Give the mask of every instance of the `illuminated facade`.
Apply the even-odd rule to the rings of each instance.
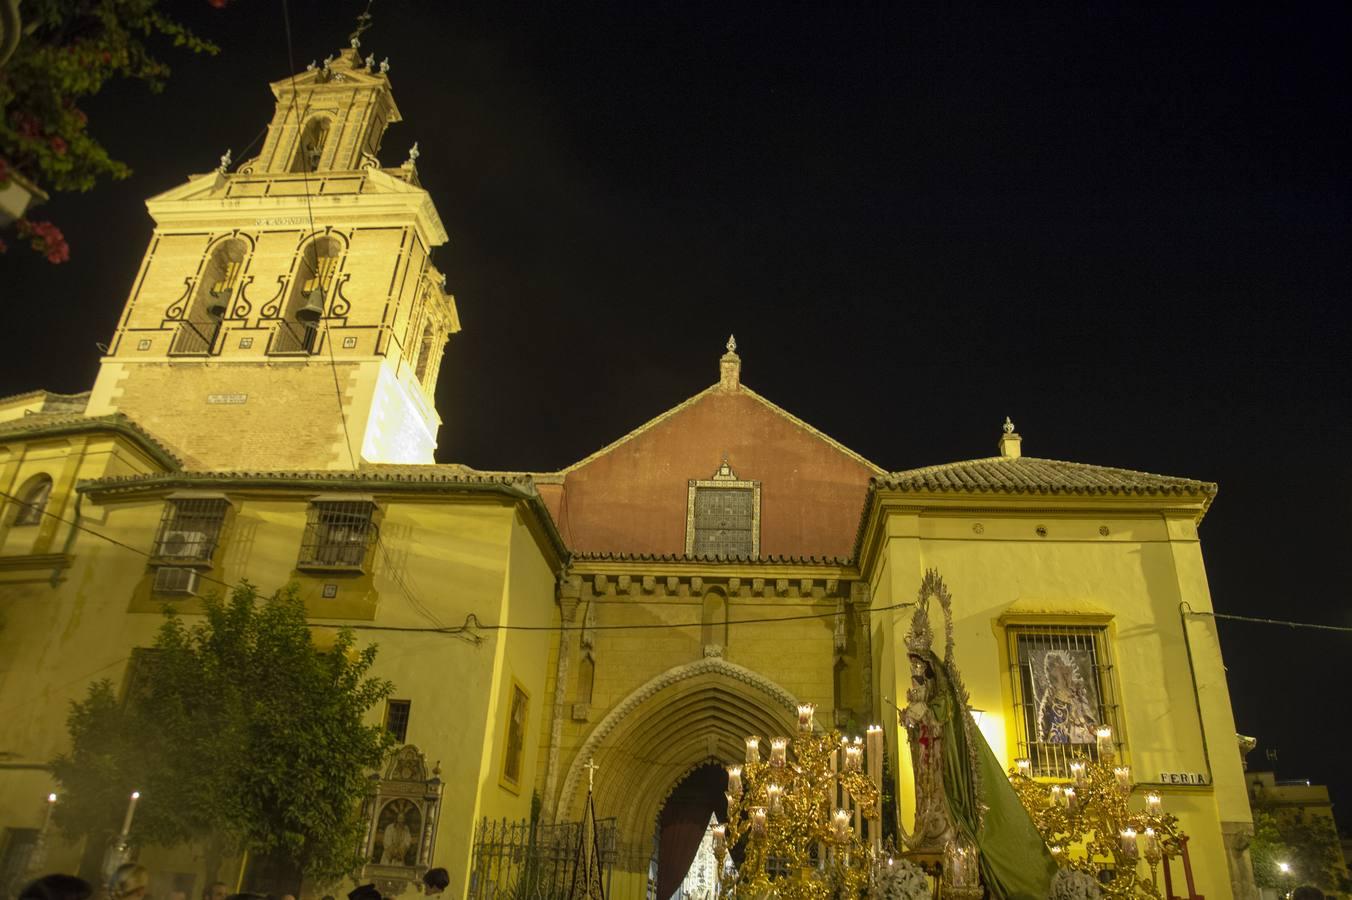
[[[1211,620],[1183,615],[1212,608],[1197,530],[1217,491],[1206,482],[1024,456],[1011,425],[991,457],[894,473],[865,459],[745,386],[732,341],[710,387],[572,466],[548,473],[490,473],[431,461],[440,420],[431,402],[442,350],[460,321],[428,252],[447,238],[412,159],[393,169],[375,161],[384,127],[398,118],[386,74],[353,52],[273,86],[278,108],[259,157],[192,180],[148,203],[157,227],[91,394],[66,397],[40,391],[0,401],[0,480],[11,499],[0,517],[0,703],[8,722],[0,793],[5,865],[19,868],[52,786],[43,765],[64,747],[66,706],[96,677],[125,678],[133,649],[151,643],[166,600],[188,613],[212,579],[274,587],[296,581],[317,625],[398,626],[380,636],[379,673],[397,685],[391,708],[374,712],[441,766],[447,788],[432,859],[452,872],[449,896],[463,896],[474,877],[474,823],[528,817],[536,793],[548,821],[578,820],[586,794],[585,764],[595,759],[597,814],[618,817],[614,897],[651,897],[670,871],[678,884],[690,860],[662,860],[658,824],[669,795],[714,763],[740,759],[746,734],[792,734],[799,701],[851,733],[884,721],[894,774],[908,765],[891,706],[906,690],[904,635],[922,572],[937,566],[953,591],[958,648],[981,730],[1004,762],[1029,756],[1041,775],[1060,775],[1093,722],[1114,725],[1122,755],[1184,821],[1199,891],[1211,899],[1254,895],[1242,840],[1252,824],[1216,631]],[[191,853],[142,849],[167,891],[201,876]],[[75,869],[83,849],[53,843],[48,866]],[[459,625],[470,617],[509,629],[437,634],[432,624]]]

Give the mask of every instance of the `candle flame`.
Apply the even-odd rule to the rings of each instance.
[[[133,791],[131,795],[131,799],[135,800],[139,799],[140,795],[140,791]]]
[[[49,793],[47,799],[48,803],[55,803],[57,799],[57,795],[54,793]]]

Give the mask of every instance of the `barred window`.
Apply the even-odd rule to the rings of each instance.
[[[385,720],[385,727],[395,738],[400,743],[405,743],[407,738],[407,731],[411,710],[411,700],[395,700],[387,700]]]
[[[1019,756],[1030,760],[1033,776],[1069,778],[1071,762],[1077,758],[1097,759],[1096,731],[1101,725],[1111,726],[1120,757],[1122,747],[1111,651],[1106,628],[1091,626],[1038,625],[1007,628]]]
[[[133,647],[123,685],[122,700],[124,704],[145,698],[149,691],[150,681],[154,674],[155,668],[160,663],[162,651],[155,648]]]
[[[41,523],[47,505],[49,501],[53,485],[52,478],[44,473],[31,477],[19,492],[19,504],[13,525],[18,526],[36,525]]]
[[[376,537],[376,525],[374,519],[376,509],[373,499],[355,500],[316,500],[311,502],[299,562],[300,567],[329,568],[361,570],[364,566],[368,549]]]
[[[159,560],[170,561],[177,565],[188,564],[210,564],[221,538],[229,502],[223,495],[211,496],[173,497],[168,499],[162,515],[153,555]]]
[[[726,458],[710,480],[690,480],[688,497],[686,551],[690,555],[724,558],[756,558],[759,554],[759,523],[760,483],[738,480]]]

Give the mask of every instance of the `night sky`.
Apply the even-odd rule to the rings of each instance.
[[[465,331],[452,339],[436,396],[445,421],[438,458],[486,468],[550,470],[572,462],[712,383],[728,332],[737,333],[746,384],[886,468],[898,469],[992,455],[1005,414],[1016,421],[1027,454],[1216,480],[1222,491],[1201,529],[1215,605],[1224,612],[1352,626],[1352,418],[1348,107],[1352,6],[1337,3],[1142,11],[1094,2],[1027,11],[922,5],[639,3],[379,3],[363,49],[385,58],[404,120],[387,134],[382,160],[396,166],[417,139],[420,171],[452,238],[436,257],[457,297]],[[238,159],[273,111],[267,83],[289,73],[281,5],[273,0],[239,0],[218,11],[202,0],[174,0],[169,8],[223,47],[215,59],[164,51],[175,72],[165,93],[115,86],[87,105],[93,131],[136,172],[129,180],[53,200],[34,217],[57,220],[72,244],[72,262],[54,267],[17,247],[0,259],[5,395],[39,387],[70,393],[89,388],[151,231],[143,199],[211,169],[228,146]],[[1352,805],[1352,774],[1345,766],[1352,635],[1221,623],[1239,729],[1279,752],[1278,777],[1326,781]],[[343,48],[359,2],[291,0],[296,66]]]

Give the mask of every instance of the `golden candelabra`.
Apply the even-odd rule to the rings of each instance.
[[[720,875],[719,896],[744,898],[774,895],[785,900],[859,895],[867,887],[873,862],[881,846],[880,791],[884,734],[879,726],[869,727],[866,740],[844,738],[836,731],[813,733],[813,705],[799,706],[798,734],[792,740],[779,736],[770,740],[768,759],[762,759],[761,739],[747,737],[745,763],[728,766],[728,822],[713,829],[713,847]],[[731,849],[744,841],[744,860],[734,875],[725,874],[725,860]]]
[[[1019,759],[1010,773],[1011,783],[1059,865],[1095,876],[1106,896],[1114,898],[1161,898],[1157,874],[1161,861],[1179,856],[1185,837],[1175,816],[1163,812],[1160,795],[1152,790],[1144,795],[1144,808],[1132,810],[1134,787],[1129,766],[1115,764],[1115,748],[1110,727],[1097,729],[1097,759],[1076,759],[1070,764],[1071,782],[1044,781],[1031,778],[1031,760]],[[1148,880],[1139,872],[1142,860],[1149,869]]]

